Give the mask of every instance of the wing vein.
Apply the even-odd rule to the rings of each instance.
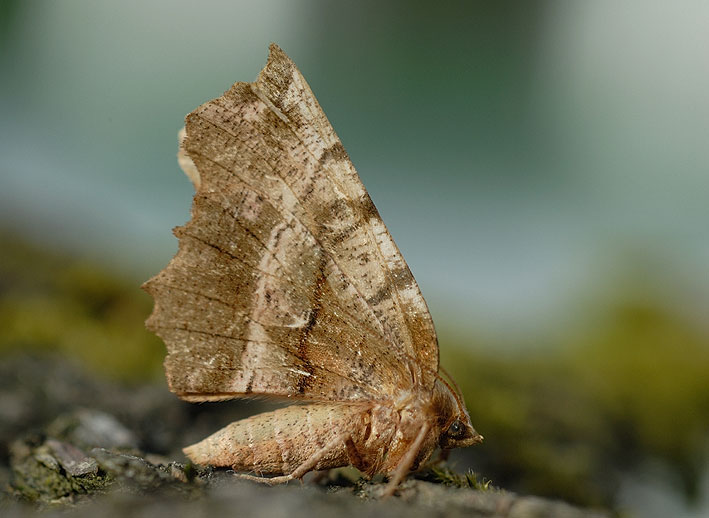
[[[154,284],[174,290],[192,294],[223,305],[230,309],[234,310],[234,314],[247,317],[248,320],[257,324],[270,327],[290,327],[285,325],[270,324],[266,324],[252,318],[250,314],[245,312],[237,311],[237,308],[230,303],[217,297],[211,296],[207,294],[186,288],[169,284],[164,282],[156,282]],[[361,328],[356,327],[348,320],[343,320],[355,331],[362,329],[369,331],[369,334],[374,337],[380,337],[380,335],[374,330],[363,323]],[[341,309],[347,316],[351,316],[345,309],[338,305],[338,309]],[[320,343],[315,341],[311,341],[308,343]]]
[[[385,327],[357,286],[342,268],[329,251],[325,248],[320,240],[313,234],[312,230],[301,221],[299,217],[288,210],[284,207],[280,207],[278,211],[288,214],[302,226],[330,259],[344,277],[348,279],[349,283],[357,293],[358,297],[368,308],[372,317],[377,321],[381,328],[382,337],[392,346],[392,338],[386,331]],[[188,150],[189,154],[198,156],[207,160],[235,177],[255,192],[267,199],[273,202],[272,197],[256,188],[239,176],[233,171],[226,166],[207,156],[196,151]],[[293,190],[292,186],[286,182],[271,166],[271,171],[277,175],[289,189],[305,213],[313,217],[313,214],[304,207]],[[235,137],[236,135],[211,121],[199,115],[196,115],[202,120]],[[265,157],[261,156],[267,164]]]
[[[161,329],[183,331],[212,337],[223,338],[231,340],[240,340],[246,342],[258,343],[268,345],[275,345],[280,347],[280,345],[274,342],[263,340],[243,339],[238,337],[191,328],[187,326],[155,326],[155,329]],[[350,377],[332,370],[325,365],[315,365],[318,369],[329,373],[340,378],[345,379],[365,392],[372,395],[371,388]],[[220,367],[220,370],[243,371],[243,366],[239,367]],[[290,351],[281,347],[287,355],[299,360],[303,360]],[[182,361],[196,365],[200,365],[200,363],[183,357]],[[238,393],[241,394],[248,394],[246,393]],[[257,392],[252,393],[257,394]]]

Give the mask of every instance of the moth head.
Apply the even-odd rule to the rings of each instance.
[[[480,442],[484,439],[474,428],[457,385],[452,386],[445,380],[439,376],[436,381],[433,400],[434,410],[438,418],[439,431],[439,447],[445,450],[462,447],[466,447]]]

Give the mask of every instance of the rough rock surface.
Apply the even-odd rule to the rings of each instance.
[[[315,480],[270,488],[237,479],[228,471],[197,467],[170,459],[185,460],[178,449],[230,421],[261,410],[262,404],[189,405],[181,402],[160,386],[121,387],[93,378],[59,358],[34,358],[20,356],[2,360],[0,371],[0,515],[7,517],[32,515],[39,511],[51,515],[103,516],[127,516],[176,517],[244,515],[293,518],[317,515],[419,516],[522,517],[579,518],[608,516],[601,511],[583,510],[559,502],[492,489],[482,490],[469,487],[449,487],[443,483],[411,478],[403,484],[394,498],[378,499],[384,484],[350,480],[345,472],[334,472]]]

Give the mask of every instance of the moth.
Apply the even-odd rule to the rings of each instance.
[[[221,96],[202,105],[186,116],[177,160],[196,188],[189,223],[174,230],[180,249],[167,266],[143,286],[155,298],[154,310],[145,325],[163,339],[169,351],[164,364],[170,390],[186,401],[196,402],[265,396],[283,398],[297,404],[237,421],[183,451],[194,463],[232,468],[246,478],[274,484],[302,478],[307,472],[351,465],[369,477],[380,473],[390,477],[386,493],[391,494],[406,475],[426,462],[437,447],[444,450],[476,444],[483,439],[474,429],[457,385],[439,371],[438,343],[432,319],[417,284],[357,174],[345,150],[298,68],[276,44],[271,45],[267,63],[254,83],[237,82]]]

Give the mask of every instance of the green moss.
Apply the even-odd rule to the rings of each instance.
[[[199,473],[197,467],[193,463],[189,462],[184,465],[183,472],[187,481],[191,483],[195,480]]]
[[[498,490],[492,485],[492,481],[483,477],[480,481],[478,474],[470,470],[463,474],[456,473],[447,467],[441,467],[435,466],[431,468],[431,477],[428,477],[433,481],[448,486],[460,488],[469,488],[481,491]]]
[[[112,477],[100,470],[74,477],[67,473],[59,464],[47,446],[43,445],[38,447],[21,459],[13,463],[12,479],[11,484],[15,495],[21,499],[34,502],[50,503],[65,500],[72,500],[77,496],[97,493],[106,489],[112,482]]]

